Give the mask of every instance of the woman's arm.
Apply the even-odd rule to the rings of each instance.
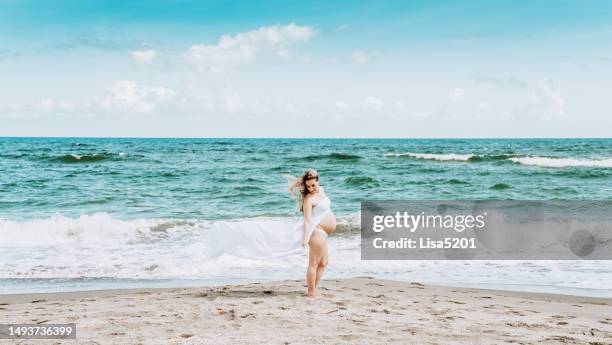
[[[303,237],[302,246],[305,246],[307,243],[307,235],[310,222],[311,222],[312,204],[311,198],[306,198],[304,201],[303,207],[304,221],[303,230],[304,232]]]

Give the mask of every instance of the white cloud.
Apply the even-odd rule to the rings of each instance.
[[[40,111],[50,112],[54,110],[55,108],[55,100],[49,97],[45,98],[41,99],[35,104],[34,109]]]
[[[538,103],[544,107],[545,117],[551,117],[563,115],[565,114],[565,107],[566,101],[561,93],[559,80],[548,79],[537,83],[532,91],[532,94],[536,101]]]
[[[345,102],[341,100],[337,100],[335,103],[336,108],[340,110],[345,110],[349,107],[348,106]]]
[[[148,90],[150,91],[151,95],[155,96],[157,100],[163,101],[168,100],[174,97],[176,94],[173,90],[162,87],[155,87]]]
[[[149,113],[155,111],[158,105],[173,98],[176,94],[173,90],[162,87],[158,87],[148,88],[139,86],[135,81],[127,80],[119,80],[107,89],[107,95],[100,103],[103,107],[109,110],[118,110],[139,113]]]
[[[236,93],[228,90],[224,93],[223,98],[225,109],[228,113],[234,113],[240,111],[244,108],[243,102],[239,94]]]
[[[418,111],[414,113],[414,117],[419,118],[429,118],[434,116],[440,113],[440,110],[436,109],[437,110]]]
[[[501,77],[486,75],[477,74],[472,76],[472,79],[476,82],[499,87],[514,88],[519,88],[524,89],[530,86],[528,82],[517,78],[512,76],[510,77]]]
[[[281,26],[277,25],[273,26],[261,27],[255,30],[239,33],[235,35],[223,35],[215,45],[195,45],[191,46],[187,53],[187,57],[188,61],[197,66],[217,70],[221,69],[230,65],[237,65],[251,61],[259,54],[266,52],[271,52],[281,57],[288,57],[289,53],[288,48],[291,44],[310,40],[316,33],[314,28],[307,26],[299,26],[292,23],[285,26]]]
[[[144,50],[138,50],[132,51],[129,53],[130,55],[137,63],[146,65],[147,64],[151,64],[155,58],[157,54],[155,50],[150,49],[146,49]]]
[[[376,97],[371,96],[367,96],[364,100],[362,104],[362,107],[367,110],[375,109],[376,110],[381,109],[383,102],[382,100]]]
[[[465,97],[466,92],[465,91],[463,88],[454,88],[454,89],[450,91],[449,95],[451,102],[456,103],[462,103]]]
[[[296,112],[296,107],[291,103],[287,103],[285,106],[287,112],[292,113],[292,114]]]
[[[353,53],[352,58],[353,62],[360,64],[364,64],[368,62],[369,61],[369,57],[368,54],[362,51],[357,51]]]
[[[310,56],[302,56],[299,58],[299,62],[303,64],[309,64],[313,62],[313,58]]]

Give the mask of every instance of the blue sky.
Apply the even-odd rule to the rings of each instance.
[[[0,2],[0,135],[23,136],[288,137],[609,137],[612,126],[611,105],[612,75],[612,3],[605,1],[306,1],[5,1]]]

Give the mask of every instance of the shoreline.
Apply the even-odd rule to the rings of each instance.
[[[520,342],[526,344],[542,343],[605,344],[612,338],[612,298],[605,298],[471,288],[459,288],[363,277],[323,280],[319,287],[321,297],[314,299],[305,297],[306,289],[304,280],[294,280],[189,288],[142,288],[0,295],[0,306],[6,323],[77,323],[77,339],[83,344],[128,343],[160,344],[225,343],[286,343],[295,344],[318,343],[417,343],[435,344]],[[36,343],[41,340],[13,340],[20,344]],[[75,340],[59,340],[55,343],[69,343]]]
[[[60,298],[70,298],[72,294],[86,297],[97,296],[105,296],[111,294],[124,294],[132,292],[161,292],[180,289],[187,289],[210,288],[224,286],[233,286],[255,284],[271,284],[289,281],[295,282],[300,280],[290,279],[240,279],[230,278],[226,280],[213,281],[200,279],[191,280],[187,283],[180,279],[174,279],[152,280],[160,284],[149,284],[142,286],[135,285],[131,286],[120,286],[124,281],[118,281],[119,287],[105,287],[112,284],[100,287],[94,285],[80,289],[76,289],[70,286],[64,291],[59,288],[55,288],[51,291],[5,292],[0,291],[0,304],[9,301],[28,301],[32,299],[39,299],[47,297]],[[612,301],[611,290],[601,290],[585,288],[556,288],[552,286],[531,284],[459,283],[448,282],[448,284],[436,282],[417,281],[421,284],[432,287],[497,292],[522,295],[546,295],[564,297]],[[414,281],[403,279],[396,279],[385,277],[359,275],[351,277],[330,277],[326,279],[335,281],[360,278],[409,283]]]
[[[133,288],[122,288],[79,290],[60,292],[11,293],[7,294],[0,294],[0,304],[7,303],[13,304],[22,303],[29,303],[32,301],[44,299],[51,300],[59,300],[79,298],[98,297],[104,297],[118,295],[150,293],[182,292],[176,290],[182,290],[207,289],[232,286],[263,285],[284,284],[282,283],[293,282],[298,283],[303,280],[289,280],[242,283],[238,284],[216,284],[207,286],[189,287],[155,287]],[[556,293],[510,290],[489,288],[479,288],[443,285],[387,279],[383,279],[370,276],[358,276],[351,278],[329,278],[330,281],[338,282],[356,279],[364,279],[387,282],[411,284],[418,284],[432,288],[462,290],[468,292],[478,292],[494,294],[502,294],[509,297],[526,298],[534,297],[551,299],[568,302],[577,301],[583,301],[607,303],[612,305],[612,297],[600,297],[576,295]]]

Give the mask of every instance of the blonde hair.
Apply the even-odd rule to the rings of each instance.
[[[319,182],[319,175],[315,169],[308,169],[299,177],[295,177],[291,175],[286,174],[282,175],[287,179],[287,189],[294,199],[297,199],[297,208],[303,213],[303,206],[305,197],[309,194],[308,190],[306,186],[306,182],[310,180],[315,179]]]

